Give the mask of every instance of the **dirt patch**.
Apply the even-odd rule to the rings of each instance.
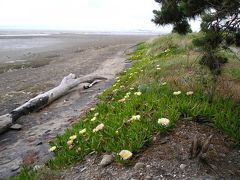
[[[123,180],[130,179],[240,179],[240,149],[234,146],[230,139],[225,136],[219,131],[207,124],[199,124],[199,123],[187,120],[183,120],[178,122],[171,132],[165,135],[158,136],[154,137],[153,145],[146,147],[141,153],[137,154],[128,166],[122,166],[124,165],[114,163],[104,168],[99,166],[102,156],[94,153],[86,158],[86,160],[71,168],[65,169],[59,178],[66,179],[119,179]],[[207,154],[207,161],[203,163],[198,161],[197,159],[191,160],[189,158],[189,152],[192,139],[196,134],[203,140],[207,138],[208,136],[213,135],[210,146],[210,150]],[[141,166],[134,167],[136,163]]]

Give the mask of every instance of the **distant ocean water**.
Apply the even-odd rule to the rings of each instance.
[[[12,30],[5,30],[7,29],[1,30],[1,27],[0,30],[0,37],[27,37],[44,36],[59,35],[63,34],[90,35],[151,35],[162,34],[162,33],[151,31],[140,30],[132,31],[70,31],[52,30]]]

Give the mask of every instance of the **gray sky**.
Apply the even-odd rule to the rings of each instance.
[[[0,0],[0,27],[22,27],[38,29],[52,29],[75,30],[115,31],[132,31],[137,30],[168,31],[169,27],[160,28],[154,25],[151,21],[153,17],[152,9],[159,9],[159,5],[153,0],[76,0]]]

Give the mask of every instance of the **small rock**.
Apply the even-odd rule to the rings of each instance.
[[[145,180],[151,180],[153,178],[151,176],[147,175],[145,178]]]
[[[108,165],[112,163],[113,159],[113,156],[111,155],[104,155],[99,165],[103,167]]]
[[[38,146],[43,144],[43,142],[41,141],[37,141],[36,145]]]
[[[139,162],[135,164],[134,169],[140,169],[145,167],[145,164],[141,162]]]
[[[184,170],[185,169],[187,165],[185,164],[181,164],[180,167],[180,169]]]
[[[11,171],[16,171],[21,167],[18,165],[14,165],[11,167]]]
[[[10,129],[15,130],[21,130],[22,129],[22,125],[18,124],[13,124],[10,128]]]

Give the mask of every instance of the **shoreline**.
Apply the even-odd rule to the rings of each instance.
[[[20,163],[38,165],[46,161],[50,158],[48,151],[49,147],[48,142],[58,134],[64,132],[68,126],[82,114],[88,108],[95,102],[97,94],[101,92],[112,84],[116,75],[121,72],[128,63],[125,63],[126,57],[125,50],[137,43],[147,39],[147,37],[133,37],[132,39],[120,37],[106,39],[101,38],[97,41],[93,40],[83,48],[76,44],[72,46],[68,46],[61,51],[56,50],[51,52],[47,48],[45,53],[39,53],[36,59],[48,56],[51,61],[46,65],[35,68],[28,67],[2,73],[0,77],[1,82],[0,91],[0,95],[1,99],[0,103],[1,115],[10,111],[27,100],[38,94],[54,87],[59,83],[64,76],[70,73],[74,73],[78,76],[82,76],[93,73],[107,77],[107,81],[101,82],[87,91],[82,90],[82,86],[77,87],[70,93],[54,102],[54,103],[40,111],[20,118],[17,123],[22,124],[22,131],[10,131],[0,136],[1,149],[0,170],[1,177],[7,177],[15,174],[19,171]],[[33,160],[29,162],[29,158]]]

